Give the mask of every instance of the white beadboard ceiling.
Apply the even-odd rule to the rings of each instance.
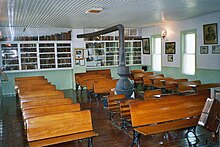
[[[104,28],[112,26],[112,25],[121,24],[128,28],[146,27],[163,23],[167,21],[176,21],[191,18],[202,15],[215,12],[220,10],[220,0],[0,0],[0,28],[2,32],[12,31],[9,30],[17,27],[26,28],[71,28],[75,29],[86,28]],[[97,14],[86,14],[85,11],[93,7],[103,8],[103,11]]]

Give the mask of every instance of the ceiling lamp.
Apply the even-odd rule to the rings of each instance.
[[[96,7],[92,7],[92,8],[88,10],[85,12],[86,14],[91,13],[99,13],[104,9],[102,8]]]

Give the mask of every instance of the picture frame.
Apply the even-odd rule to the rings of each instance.
[[[218,42],[218,34],[217,23],[213,23],[211,24],[207,24],[203,25],[203,36],[204,44],[217,44]]]
[[[166,42],[165,45],[165,54],[175,54],[175,42]]]
[[[79,60],[79,65],[81,66],[85,66],[85,61],[83,60]]]
[[[168,55],[167,59],[169,63],[170,62],[173,62],[173,55]]]
[[[143,54],[150,54],[150,38],[143,38],[142,40],[143,50]]]
[[[80,60],[76,60],[75,63],[75,65],[80,65]]]
[[[220,45],[213,45],[212,48],[212,54],[220,54]]]
[[[83,60],[84,58],[84,49],[80,48],[75,48],[75,60]]]
[[[208,46],[200,46],[200,54],[208,54],[209,51]]]

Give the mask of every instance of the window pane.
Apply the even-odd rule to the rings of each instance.
[[[155,53],[157,54],[161,54],[161,38],[155,38]]]
[[[185,53],[195,53],[195,34],[186,34],[185,41],[185,50],[186,48]]]
[[[196,36],[195,31],[190,31],[188,32],[183,34],[183,36],[184,40],[182,40],[183,46],[183,59],[182,57],[183,62],[182,66],[183,70],[182,68],[184,74],[190,75],[194,75],[195,73],[195,52],[196,40]]]
[[[157,38],[153,38],[153,42],[154,42],[153,46],[152,50],[153,48],[152,60],[152,64],[154,72],[155,71],[161,71],[161,38],[159,37]]]
[[[183,57],[183,73],[190,75],[194,75],[195,73],[195,55],[184,54]]]
[[[152,70],[157,71],[161,71],[161,55],[158,55],[154,54],[153,57],[153,65],[154,69]]]

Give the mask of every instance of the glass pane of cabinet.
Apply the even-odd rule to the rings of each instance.
[[[40,62],[40,69],[55,68],[56,68],[55,63],[55,50],[54,43],[43,43],[41,44],[40,42],[39,46]]]
[[[94,43],[92,42],[90,43],[86,43],[86,46],[88,54],[88,58],[86,59],[87,63],[87,66],[91,67],[95,66],[93,67],[98,66],[104,66],[106,65],[105,58],[105,53],[104,42],[98,42]]]
[[[125,45],[125,55],[126,65],[142,64],[141,63],[141,41],[133,41],[129,42],[126,42]]]
[[[117,42],[106,42],[106,66],[110,66],[119,65],[119,43]]]
[[[26,44],[20,44],[20,48],[21,64],[21,69],[24,70],[31,70],[36,69],[38,68],[37,57],[37,49],[36,44],[32,43],[34,44],[30,43],[31,44],[27,43],[24,43]]]
[[[18,49],[18,45],[16,44],[1,44],[2,61],[3,70],[19,70],[19,64]]]
[[[71,55],[72,57],[71,50],[71,43],[57,43],[57,58],[58,68],[64,68],[71,67],[72,65],[72,59]]]

